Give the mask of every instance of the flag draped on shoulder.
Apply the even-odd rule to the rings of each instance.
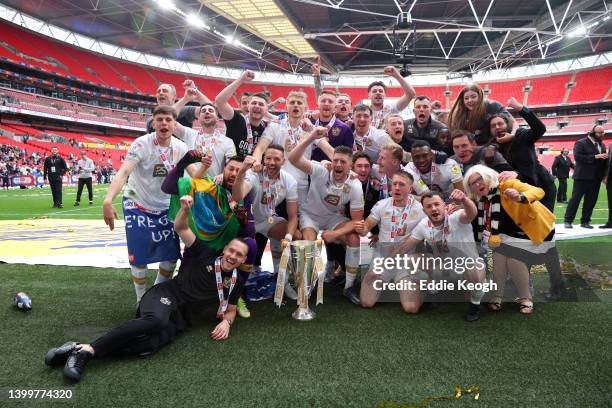
[[[213,179],[208,176],[202,179],[195,179],[181,178],[178,182],[179,195],[172,195],[169,216],[174,219],[180,208],[179,197],[189,195],[193,197],[194,202],[189,219],[190,228],[198,238],[206,242],[214,249],[220,250],[237,235],[239,224],[238,220],[230,207],[227,195],[223,187],[215,184]]]

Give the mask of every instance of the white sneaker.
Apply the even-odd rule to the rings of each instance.
[[[290,284],[291,283],[287,282],[285,284],[284,292],[284,296],[292,300],[297,300],[297,294],[296,292]]]

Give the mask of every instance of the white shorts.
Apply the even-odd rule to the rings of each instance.
[[[281,217],[275,215],[273,217],[272,215],[273,221],[270,225],[267,218],[262,221],[255,224],[255,229],[257,233],[260,233],[266,236],[268,236],[269,230],[275,225],[282,221],[288,221]]]
[[[349,220],[348,218],[342,215],[338,214],[334,214],[330,216],[312,216],[304,212],[300,212],[299,219],[300,229],[310,228],[314,229],[316,233],[318,233],[323,230],[329,231],[333,230],[340,224]]]

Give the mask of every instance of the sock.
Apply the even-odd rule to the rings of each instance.
[[[279,269],[279,265],[281,256],[282,255],[280,242],[274,239],[270,238],[270,248],[272,257],[274,273],[278,273]]]
[[[131,266],[131,270],[132,278],[137,299],[137,302],[140,302],[140,300],[146,291],[146,277],[148,269],[135,266]]]
[[[176,266],[176,261],[163,261],[159,263],[159,268],[155,282],[157,284],[167,281],[171,278],[173,273]]]
[[[472,304],[479,305],[484,295],[484,293],[482,289],[477,290],[475,289],[470,291],[470,301]]]
[[[358,271],[359,263],[360,247],[348,247],[348,245],[346,249],[345,262],[346,271],[345,284],[345,289],[352,287],[353,285]]]

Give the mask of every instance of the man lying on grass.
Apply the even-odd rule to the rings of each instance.
[[[247,259],[248,245],[239,238],[232,239],[224,248],[221,255],[211,249],[189,229],[189,212],[194,200],[191,196],[184,196],[180,198],[181,208],[177,214],[174,225],[175,230],[186,246],[178,275],[173,279],[156,285],[147,291],[142,298],[135,318],[116,327],[89,344],[68,342],[57,348],[49,349],[44,362],[51,367],[65,362],[64,376],[74,381],[79,381],[83,374],[86,365],[92,357],[143,355],[151,354],[172,341],[176,335],[188,327],[185,318],[190,307],[197,305],[198,309],[207,304],[218,306],[217,317],[222,320],[209,335],[215,340],[224,340],[229,337],[230,329],[236,314],[236,303],[243,290],[244,282],[237,272],[238,267]]]

